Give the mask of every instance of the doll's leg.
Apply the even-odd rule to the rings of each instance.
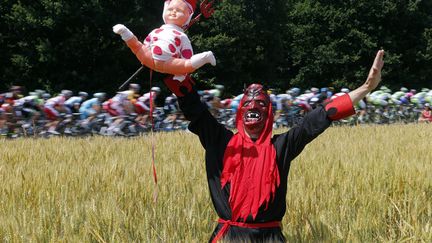
[[[193,72],[197,69],[208,63],[214,66],[216,65],[216,60],[212,52],[208,51],[194,55],[189,59],[185,59],[175,58],[165,61],[155,61],[155,70],[159,72],[171,74],[176,75],[180,75]]]

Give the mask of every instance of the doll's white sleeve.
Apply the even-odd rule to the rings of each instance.
[[[193,53],[193,51],[191,43],[187,35],[186,36],[185,34],[181,36],[181,44],[182,42],[181,49],[181,58],[186,59],[190,59],[192,57]]]

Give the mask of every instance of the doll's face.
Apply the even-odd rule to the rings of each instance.
[[[164,20],[166,24],[173,24],[181,27],[185,25],[187,21],[188,21],[191,14],[188,5],[182,0],[173,0],[171,1],[170,1],[164,12]]]

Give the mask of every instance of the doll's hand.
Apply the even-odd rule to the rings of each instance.
[[[121,24],[116,24],[118,25],[113,26],[113,32],[120,35],[124,41],[127,41],[133,37],[134,37],[134,34],[125,26]]]

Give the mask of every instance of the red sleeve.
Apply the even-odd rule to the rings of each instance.
[[[329,100],[325,103],[325,109],[327,113],[328,118],[332,120],[337,120],[345,118],[355,114],[355,110],[353,106],[352,101],[348,94],[345,94],[341,96],[338,96]]]

